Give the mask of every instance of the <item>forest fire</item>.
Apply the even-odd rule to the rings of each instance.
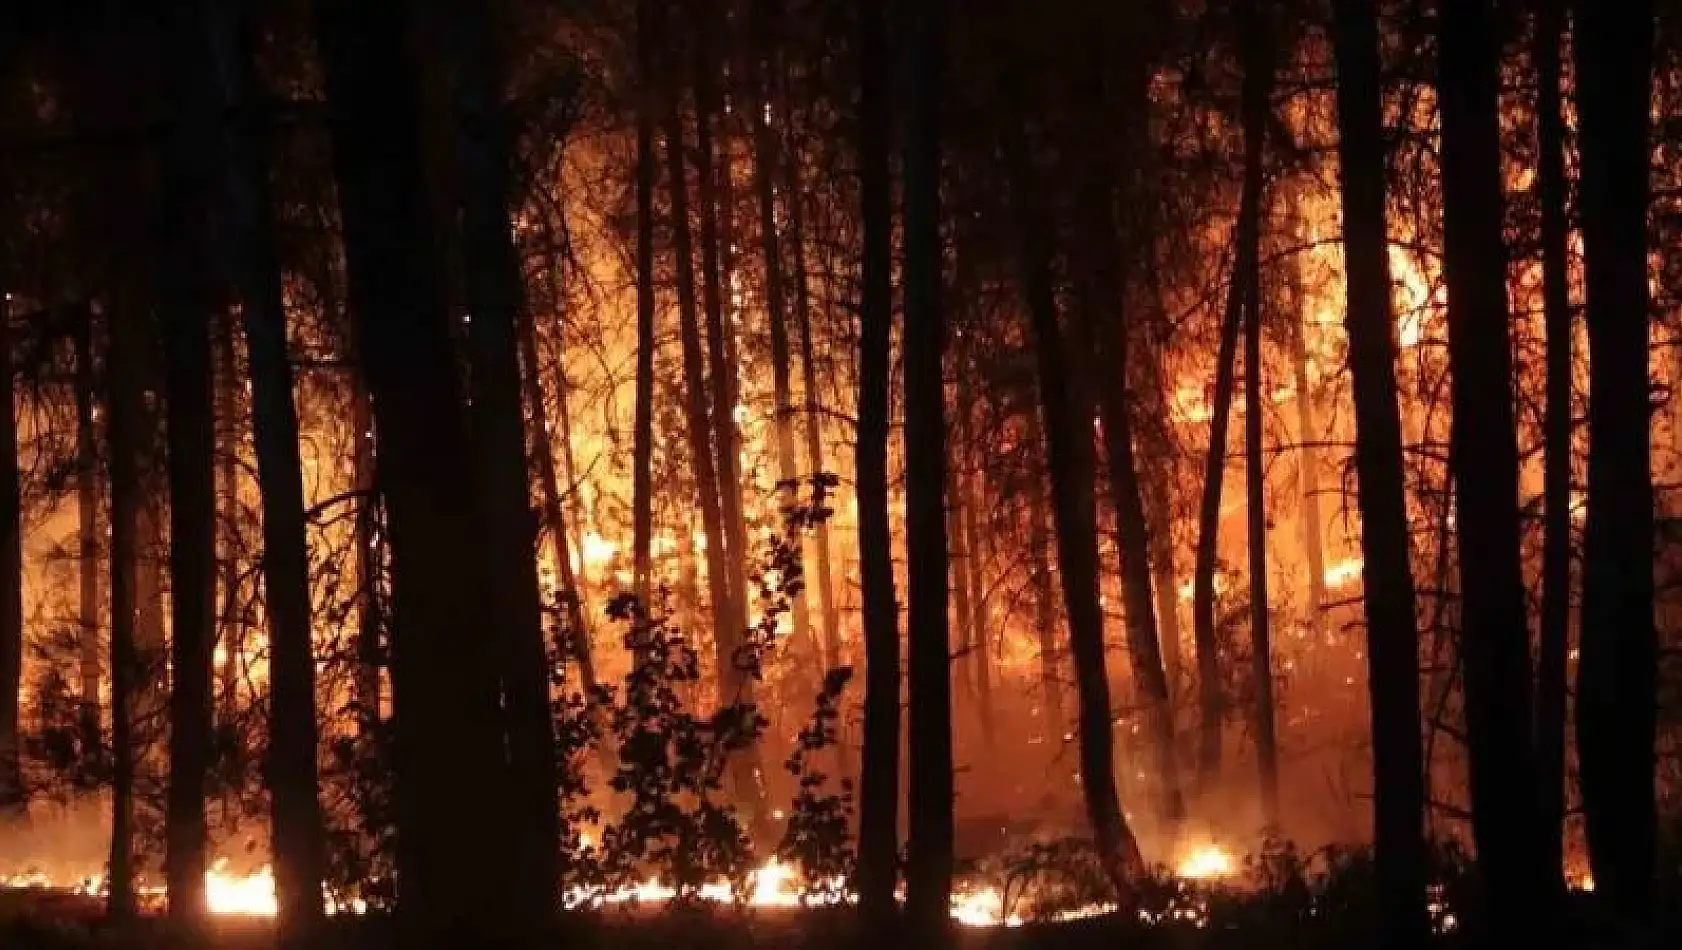
[[[107,915],[273,919],[280,933],[374,910],[421,934],[459,927],[464,946],[596,911],[645,920],[691,902],[800,920],[815,905],[984,929],[1110,915],[1201,928],[1323,896],[1382,932],[1480,931],[1479,915],[1528,921],[1602,902],[1662,930],[1682,821],[1682,216],[1682,0],[1345,0],[953,5],[879,0],[637,0],[633,3],[303,0],[297,9],[258,3],[115,4],[8,32],[0,90],[0,857],[0,889]]]

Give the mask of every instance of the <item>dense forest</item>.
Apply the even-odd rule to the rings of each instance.
[[[1220,947],[1657,946],[1682,935],[1682,107],[1682,3],[1665,0],[19,0],[0,25],[0,698],[0,946],[191,945],[471,947],[1002,944]]]

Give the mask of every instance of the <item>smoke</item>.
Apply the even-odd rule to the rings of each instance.
[[[54,880],[75,880],[102,874],[108,858],[110,813],[109,796],[90,794],[75,797],[64,803],[34,802],[26,818],[0,820],[0,879],[40,873]]]

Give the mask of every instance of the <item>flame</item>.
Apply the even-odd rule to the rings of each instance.
[[[1237,863],[1231,853],[1214,844],[1203,844],[1192,849],[1179,862],[1176,869],[1177,875],[1182,878],[1195,881],[1229,877],[1237,872]]]
[[[1352,557],[1343,559],[1325,568],[1323,575],[1323,582],[1326,587],[1332,589],[1340,588],[1359,579],[1363,566],[1363,559],[1359,557]]]

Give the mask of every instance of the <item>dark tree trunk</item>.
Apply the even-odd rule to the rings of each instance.
[[[1320,452],[1316,443],[1319,433],[1315,409],[1315,392],[1307,374],[1306,323],[1299,318],[1294,323],[1290,336],[1293,382],[1296,394],[1298,453],[1298,477],[1301,500],[1300,515],[1303,548],[1308,570],[1306,620],[1317,641],[1324,627],[1322,613],[1326,601],[1324,551],[1319,493]]]
[[[388,668],[387,645],[381,631],[385,626],[383,588],[386,573],[382,555],[380,504],[377,481],[376,436],[370,397],[359,379],[352,395],[356,445],[353,455],[353,478],[358,497],[356,520],[356,569],[358,586],[357,609],[356,669],[353,688],[361,736],[371,740],[382,719],[382,672]]]
[[[344,229],[350,305],[374,410],[393,570],[394,639],[392,673],[397,730],[395,756],[400,929],[413,941],[477,946],[504,932],[512,892],[505,740],[500,718],[499,653],[469,642],[491,611],[484,547],[474,514],[474,480],[448,312],[420,160],[419,113],[413,66],[402,44],[408,35],[405,8],[320,0],[316,28],[325,74]]]
[[[969,665],[972,670],[984,749],[990,753],[995,748],[996,726],[993,703],[993,672],[991,666],[992,640],[989,630],[987,596],[983,566],[985,561],[976,509],[985,499],[985,486],[978,472],[971,480],[960,480],[961,496],[960,529],[966,556],[963,562],[967,586],[970,592],[969,641]]]
[[[1045,707],[1042,713],[1042,727],[1048,742],[1061,742],[1067,725],[1063,706],[1062,671],[1056,644],[1058,597],[1051,553],[1051,524],[1047,522],[1051,507],[1041,472],[1036,471],[1030,477],[1027,513],[1029,520],[1030,569],[1034,590],[1034,617],[1040,657],[1040,688]],[[1049,452],[1037,409],[1027,415],[1027,442],[1030,452],[1039,452],[1041,458],[1049,458]]]
[[[636,11],[638,97],[636,139],[636,300],[637,312],[633,466],[633,590],[647,610],[651,576],[653,411],[656,304],[654,286],[654,194],[656,178],[656,161],[654,135],[658,99],[656,65],[661,38],[663,0],[638,0]]]
[[[1235,293],[1241,285],[1245,308],[1245,358],[1246,492],[1252,672],[1256,697],[1252,717],[1259,772],[1260,796],[1264,819],[1271,827],[1278,819],[1278,753],[1275,726],[1266,553],[1267,523],[1263,458],[1261,331],[1261,278],[1259,254],[1259,215],[1264,176],[1265,135],[1271,116],[1271,96],[1274,83],[1273,40],[1268,29],[1268,14],[1257,9],[1257,0],[1245,0],[1238,19],[1243,36],[1244,79],[1241,93],[1245,144],[1244,195],[1251,200],[1250,249],[1242,258],[1246,269],[1235,275]]]
[[[520,831],[513,856],[516,912],[526,932],[539,932],[554,917],[559,891],[560,820],[557,804],[558,775],[541,600],[536,567],[537,524],[531,512],[517,329],[527,318],[523,274],[514,241],[511,211],[512,134],[504,114],[502,82],[489,11],[476,0],[450,0],[446,5],[455,77],[453,85],[466,295],[470,318],[472,452],[476,463],[478,509],[487,537],[491,613],[501,628],[503,709],[507,722],[512,804]]]
[[[785,162],[790,224],[790,234],[795,296],[795,317],[798,329],[806,423],[804,432],[808,471],[813,478],[827,473],[822,440],[823,410],[815,359],[805,247],[804,203],[798,155]],[[839,605],[835,588],[828,520],[817,523],[810,544],[816,576],[822,637],[822,660],[826,671],[843,666]],[[839,775],[850,775],[853,771],[849,745],[844,734],[837,748]]]
[[[535,457],[541,496],[544,526],[549,535],[560,585],[560,597],[573,640],[573,656],[578,665],[579,679],[587,698],[595,695],[597,686],[587,594],[575,573],[572,563],[572,550],[555,462],[549,415],[543,391],[541,368],[533,315],[528,310],[520,315],[520,352],[525,402],[531,414]]]
[[[769,335],[773,383],[773,430],[779,487],[785,506],[798,500],[800,478],[795,443],[790,351],[784,274],[775,193],[780,150],[777,133],[765,111],[772,98],[769,76],[775,41],[775,6],[772,0],[751,0],[749,16],[751,34],[746,57],[746,87],[754,98],[747,111],[754,130],[754,175],[764,273],[764,298]],[[816,676],[820,650],[811,633],[808,603],[802,591],[795,596],[792,607],[792,642],[809,651]],[[789,205],[798,201],[798,194],[786,195]],[[779,109],[775,117],[786,124],[787,118]]]
[[[732,236],[727,182],[730,177],[728,161],[715,168],[714,124],[724,113],[713,72],[718,68],[712,45],[720,12],[715,0],[707,0],[697,7],[699,19],[695,30],[694,85],[697,125],[697,196],[699,203],[702,277],[701,286],[707,336],[710,384],[712,437],[723,531],[722,547],[727,599],[714,609],[731,625],[731,640],[747,627],[750,605],[746,579],[747,535],[744,519],[737,428],[734,409],[738,401],[738,384],[731,321],[725,312],[726,289],[730,286],[727,252]]]
[[[1200,717],[1198,769],[1198,787],[1207,790],[1218,780],[1222,754],[1222,730],[1225,707],[1215,625],[1215,573],[1220,523],[1221,498],[1227,457],[1227,432],[1233,393],[1237,345],[1243,314],[1242,276],[1251,269],[1259,238],[1260,175],[1250,176],[1247,169],[1235,235],[1234,266],[1219,338],[1213,406],[1198,523],[1199,528],[1193,576],[1193,635],[1198,669]]]
[[[723,534],[716,460],[710,440],[712,410],[728,412],[728,407],[709,407],[695,290],[695,276],[680,96],[675,74],[664,105],[665,134],[672,237],[674,247],[684,378],[684,404],[688,445],[705,535],[709,592],[713,610],[719,705],[734,702],[742,682],[735,665],[738,632],[736,628],[725,564],[729,552]]]
[[[102,664],[100,645],[100,603],[99,476],[98,436],[95,428],[96,380],[93,351],[94,316],[91,304],[78,313],[75,332],[77,439],[77,472],[79,575],[80,742],[84,762],[96,761],[102,746],[102,718],[99,693]]]
[[[1381,121],[1381,82],[1377,15],[1372,0],[1339,0],[1334,4],[1340,173],[1347,280],[1346,322],[1355,408],[1357,487],[1360,501],[1365,616],[1368,636],[1368,682],[1373,725],[1375,860],[1380,901],[1380,946],[1388,950],[1417,950],[1426,944],[1426,850],[1422,831],[1425,797],[1413,576],[1409,560],[1401,429],[1395,378],[1396,347],[1391,311],[1385,211],[1386,154]]]
[[[1537,8],[1532,56],[1537,73],[1537,193],[1540,206],[1546,364],[1544,442],[1544,500],[1542,601],[1538,650],[1535,736],[1542,839],[1541,865],[1555,875],[1563,874],[1563,822],[1565,813],[1566,737],[1572,534],[1570,498],[1572,423],[1573,317],[1569,295],[1568,230],[1561,78],[1561,47],[1565,22],[1565,0],[1541,0]]]
[[[0,819],[25,817],[27,813],[27,793],[21,773],[19,719],[24,630],[23,603],[23,557],[21,503],[17,457],[18,442],[11,343],[10,308],[7,301],[0,298],[0,387],[5,391],[0,403]]]
[[[1091,354],[1083,376],[1096,391],[1119,546],[1125,628],[1134,678],[1143,701],[1156,776],[1155,806],[1158,817],[1169,821],[1183,817],[1184,810],[1167,677],[1164,671],[1151,586],[1150,540],[1139,480],[1127,381],[1129,327],[1123,313],[1124,277],[1118,270],[1123,257],[1116,238],[1114,162],[1117,148],[1102,135],[1091,136],[1091,128],[1103,126],[1109,102],[1102,49],[1091,49],[1076,96],[1082,101],[1091,141],[1075,148],[1080,162],[1076,218],[1083,353]],[[1131,126],[1143,124],[1142,111],[1148,109],[1145,76],[1131,69],[1119,108],[1136,115],[1124,120]],[[1083,402],[1078,412],[1083,416],[1092,410]],[[1106,33],[1094,23],[1092,37]]]
[[[243,121],[229,138],[228,206],[235,235],[235,275],[240,293],[250,363],[253,428],[263,512],[263,572],[271,661],[271,738],[266,775],[272,798],[271,824],[281,945],[301,949],[310,945],[322,915],[321,887],[325,870],[325,844],[316,768],[318,744],[308,556],[300,449],[281,275],[275,241],[267,159],[271,137],[261,106],[260,87],[250,46],[250,24],[230,22],[218,25],[214,49],[230,100]]]
[[[898,621],[887,491],[887,449],[889,427],[890,349],[893,318],[892,281],[892,245],[893,231],[888,72],[891,67],[886,34],[884,0],[860,0],[859,71],[861,85],[858,146],[863,238],[860,316],[858,423],[856,463],[863,630],[866,669],[860,805],[858,870],[861,912],[871,925],[884,925],[896,912],[901,674]]]
[[[240,392],[241,387],[233,322],[230,316],[220,321],[220,329],[214,332],[214,392],[220,443],[216,457],[216,497],[220,509],[218,521],[219,547],[217,568],[220,597],[213,653],[221,653],[215,664],[214,702],[219,730],[232,725],[238,713],[239,662],[244,644],[244,628],[239,615],[238,593],[240,578],[238,517],[241,507],[239,496]]]
[[[1654,912],[1655,772],[1657,649],[1653,608],[1654,495],[1649,442],[1648,327],[1647,219],[1650,184],[1649,116],[1655,5],[1649,0],[1574,4],[1575,56],[1582,170],[1581,208],[1585,259],[1586,316],[1590,351],[1589,457],[1583,605],[1576,719],[1581,788],[1592,870],[1599,893],[1633,921],[1650,921]]]
[[[108,444],[111,500],[110,583],[111,611],[110,657],[111,677],[112,814],[108,868],[108,913],[116,920],[132,919],[137,911],[135,887],[135,772],[136,754],[134,728],[141,665],[136,644],[136,583],[142,491],[139,461],[146,436],[143,385],[139,366],[145,331],[136,314],[119,305],[110,310],[107,367]]]
[[[196,924],[208,913],[205,890],[208,849],[206,798],[213,724],[212,692],[216,578],[215,429],[211,335],[211,302],[205,260],[212,252],[207,229],[216,141],[213,115],[218,107],[209,88],[209,66],[198,34],[205,26],[184,10],[174,23],[169,89],[176,126],[166,148],[159,239],[160,254],[158,284],[164,347],[170,529],[169,563],[171,597],[169,725],[169,770],[165,820],[165,870],[170,918]]]
[[[947,604],[948,551],[944,521],[946,446],[943,358],[946,336],[942,297],[944,255],[941,234],[942,87],[945,73],[944,10],[939,0],[927,0],[911,10],[908,58],[910,73],[903,147],[905,259],[904,268],[905,322],[903,345],[905,408],[908,623],[908,736],[910,833],[908,846],[906,914],[916,932],[931,937],[946,932],[954,857],[950,658]]]
[[[1469,758],[1473,834],[1493,918],[1518,927],[1554,906],[1544,884],[1534,751],[1529,638],[1520,555],[1517,439],[1513,412],[1498,106],[1501,49],[1493,0],[1468,0],[1443,7],[1440,29],[1439,89],[1443,194],[1444,257],[1453,412],[1451,433],[1461,599],[1461,657]]]
[[[1146,870],[1136,842],[1126,823],[1115,784],[1113,723],[1100,604],[1093,445],[1082,407],[1091,404],[1071,388],[1052,277],[1049,230],[1033,188],[1032,171],[1020,130],[1007,130],[1005,150],[1011,202],[1022,246],[1019,253],[1026,306],[1030,317],[1051,483],[1058,556],[1077,689],[1080,775],[1088,815],[1103,868],[1124,896]]]

